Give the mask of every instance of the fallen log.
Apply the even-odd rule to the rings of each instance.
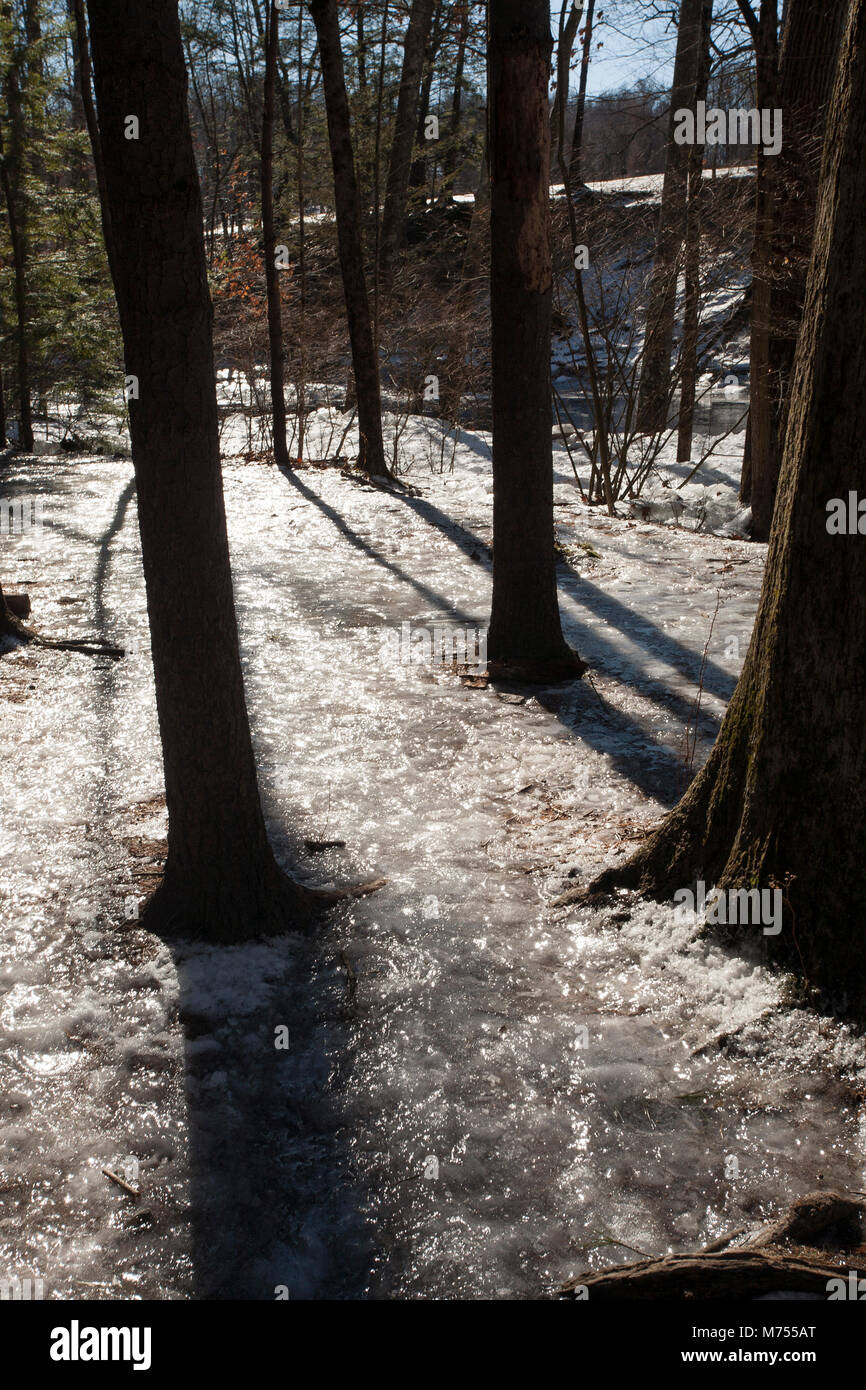
[[[827,1300],[830,1280],[847,1277],[849,1269],[866,1266],[864,1219],[866,1204],[861,1198],[830,1191],[808,1194],[794,1203],[781,1217],[740,1246],[722,1249],[718,1247],[740,1237],[740,1231],[695,1253],[671,1255],[581,1274],[560,1287],[561,1298],[600,1300],[749,1300],[769,1294],[801,1293]]]

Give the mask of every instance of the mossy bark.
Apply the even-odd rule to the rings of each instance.
[[[681,802],[630,862],[599,876],[589,891],[629,885],[659,899],[699,877],[722,888],[783,887],[786,917],[779,937],[764,937],[771,951],[814,985],[847,995],[853,1011],[866,1016],[866,946],[861,915],[866,893],[866,860],[862,850],[866,764],[866,535],[828,532],[828,502],[859,491],[866,499],[866,161],[866,0],[853,0],[829,115],[815,237],[774,526],[758,614],[744,669],[710,758]]]

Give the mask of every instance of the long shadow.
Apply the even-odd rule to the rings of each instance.
[[[180,941],[169,942],[178,978],[180,1020],[184,1033],[184,1081],[187,1110],[190,1245],[193,1297],[200,1300],[264,1300],[361,1297],[375,1257],[363,1215],[364,1195],[354,1175],[341,1094],[344,1077],[355,1062],[344,1001],[345,977],[334,964],[323,969],[323,943],[289,936],[235,947],[211,947]],[[332,921],[322,932],[339,932],[339,922]]]
[[[533,696],[573,735],[610,758],[616,770],[648,796],[670,806],[682,795],[685,779],[683,761],[677,750],[650,742],[642,724],[581,684],[576,687],[533,689]],[[720,722],[705,710],[696,715],[694,701],[647,678],[629,679],[623,654],[594,627],[581,624],[567,612],[563,614],[565,632],[584,654],[590,650],[643,696],[664,708],[683,723],[693,723],[702,737],[712,738]],[[302,496],[313,504],[358,551],[463,623],[474,621],[448,604],[444,598],[400,569],[354,532],[342,516],[289,470],[283,475]],[[487,544],[463,524],[455,521],[427,500],[396,491],[391,494],[450,539],[468,557],[490,568]],[[701,658],[649,622],[638,620],[641,643],[697,682]],[[629,637],[636,616],[624,605],[587,584],[587,599],[608,614]],[[723,691],[728,699],[736,682],[723,669],[707,662],[703,685]],[[581,598],[586,581],[570,566],[563,565]]]
[[[159,1165],[166,1160],[166,1117],[149,1134],[139,1118],[135,1135],[125,1135],[123,1117],[106,1116],[105,1128],[140,1166],[144,1227],[117,1234],[117,1248],[134,1265],[143,1231],[157,1268],[147,1273],[157,1297],[167,1288],[197,1299],[349,1298],[362,1295],[373,1259],[363,1214],[364,1196],[353,1176],[337,1078],[353,1064],[345,974],[339,967],[339,941],[328,958],[330,940],[348,934],[338,913],[312,939],[292,936],[231,948],[166,940],[177,974],[179,1022],[183,1032],[182,1072],[160,1056],[160,1046],[145,1036],[143,1052],[156,1058],[157,1070],[146,1078],[155,1095],[154,1108],[177,1116],[176,1180],[166,1186]],[[100,876],[106,885],[104,912],[117,925],[117,907],[111,893],[129,866],[117,838],[117,810],[112,793],[113,754],[121,665],[95,660],[96,738],[99,744]],[[122,531],[135,490],[133,478],[122,488],[111,520],[99,542],[93,582],[92,620],[101,639],[116,640],[108,591],[113,543]],[[283,828],[283,814],[263,786],[262,797],[276,854],[289,873],[305,862],[301,845]],[[131,922],[121,933],[117,950],[141,950],[139,935]],[[56,522],[58,531],[92,545],[91,536]],[[288,1028],[287,1047],[277,1047],[282,1027]]]
[[[281,469],[282,474],[296,491],[319,510],[335,527],[342,536],[360,553],[385,570],[395,578],[413,589],[430,605],[440,610],[442,614],[465,626],[476,623],[476,616],[468,614],[453,604],[444,596],[417,579],[385,557],[352,529],[340,513],[300,480],[291,470]]]
[[[571,582],[570,593],[577,601],[653,655],[665,661],[681,674],[695,682],[699,677],[702,657],[655,625],[584,578],[569,562],[563,561],[559,567],[561,575],[566,574]],[[452,540],[463,553],[469,555],[480,550],[482,554],[487,550],[486,544],[463,524],[456,522],[429,501],[406,494],[394,494],[407,506],[416,512],[422,519]],[[736,683],[734,677],[710,660],[704,662],[704,687],[722,700],[729,700]],[[596,629],[585,629],[592,642],[598,641]],[[615,652],[608,643],[607,656]],[[621,655],[616,653],[620,665],[622,660]]]

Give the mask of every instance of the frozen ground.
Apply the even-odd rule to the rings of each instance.
[[[592,682],[529,692],[471,688],[445,666],[394,659],[404,622],[419,656],[433,623],[478,628],[489,613],[491,510],[488,440],[463,434],[452,473],[428,469],[421,425],[415,427],[414,497],[391,496],[312,468],[288,480],[266,465],[228,463],[226,490],[251,712],[271,833],[288,866],[319,884],[383,874],[388,887],[338,914],[317,934],[224,950],[167,948],[136,926],[134,908],[156,874],[166,829],[131,475],[127,461],[39,459],[6,466],[2,495],[44,498],[44,529],[6,545],[3,586],[30,589],[37,626],[51,634],[104,634],[135,650],[118,664],[60,652],[15,650],[0,662],[0,738],[4,752],[0,958],[0,1276],[42,1276],[48,1297],[273,1297],[279,1285],[292,1297],[539,1297],[582,1268],[695,1245],[776,1212],[788,1199],[821,1185],[864,1186],[864,1048],[841,1026],[781,1005],[781,985],[759,963],[702,941],[665,906],[554,912],[547,905],[572,871],[587,872],[626,848],[684,786],[684,727],[698,722],[698,758],[708,750],[746,650],[765,549],[674,523],[660,525],[580,507],[565,454],[556,450],[561,603],[567,633],[592,666]],[[736,464],[727,455],[708,481],[735,512]],[[311,856],[303,839],[344,839],[345,849]],[[103,1175],[103,1166],[128,1178],[136,1198]],[[700,712],[694,710],[703,653],[707,652]],[[289,1027],[288,1050],[273,1046],[279,1026]]]

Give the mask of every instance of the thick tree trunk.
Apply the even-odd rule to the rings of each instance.
[[[665,428],[671,401],[671,360],[676,302],[677,279],[685,229],[690,149],[674,142],[675,111],[694,106],[696,84],[703,41],[704,0],[681,0],[662,195],[653,268],[650,284],[637,412],[637,429],[651,434]]]
[[[802,312],[813,232],[824,125],[849,0],[791,0],[786,12],[778,86],[778,104],[783,113],[784,137],[780,154],[774,161],[765,256],[760,260],[757,272],[767,280],[759,295],[767,317],[766,343],[760,346],[766,357],[766,388],[758,390],[750,405],[753,433],[753,472],[750,497],[753,517],[753,536],[763,540],[769,536],[783,447],[791,375]]]
[[[703,148],[696,144],[689,152],[687,213],[685,235],[685,283],[682,340],[680,359],[680,397],[677,454],[678,461],[690,461],[692,447],[696,390],[700,304],[701,212],[703,186]],[[713,0],[704,0],[698,69],[695,86],[695,101],[705,101],[707,93],[709,74],[709,49],[711,33]]]
[[[280,873],[268,842],[260,801],[243,686],[221,480],[212,339],[212,309],[207,288],[201,199],[187,111],[187,85],[176,0],[151,0],[147,6],[118,6],[115,0],[87,0],[108,200],[115,239],[116,288],[128,371],[138,379],[140,398],[130,400],[130,425],[169,823],[165,878],[142,918],[152,928],[227,942],[286,928],[307,918],[309,896]],[[131,114],[139,120],[138,138],[126,139]]]
[[[338,244],[351,347],[360,436],[359,468],[373,476],[390,476],[385,460],[382,433],[380,380],[364,269],[361,212],[352,145],[349,106],[346,90],[336,0],[312,0],[310,8],[318,36],[333,170]]]
[[[552,273],[549,234],[549,173],[550,161],[548,91],[551,47],[548,0],[491,0],[489,11],[488,68],[489,155],[491,184],[491,340],[492,352],[494,528],[493,594],[488,643],[491,672],[509,673],[528,679],[574,678],[585,668],[563,639],[557,600],[554,547],[550,360]]]
[[[263,245],[267,300],[271,402],[274,458],[278,467],[285,469],[289,467],[286,427],[286,410],[284,385],[285,357],[282,323],[279,272],[276,262],[276,244],[273,183],[273,142],[275,85],[279,39],[279,12],[275,0],[268,0],[264,39],[266,56],[263,99],[261,155],[261,186]]]
[[[861,534],[831,534],[828,504],[836,497],[847,505],[864,492],[863,440],[866,435],[866,176],[866,0],[853,0],[828,118],[816,228],[775,517],[759,611],[744,668],[710,759],[683,799],[638,854],[622,868],[599,876],[592,892],[621,882],[661,898],[699,877],[722,888],[783,888],[786,911],[782,934],[763,938],[775,953],[812,984],[848,996],[853,1012],[866,1016],[866,965],[862,919],[866,872],[860,833],[866,810],[866,551]]]
[[[402,71],[390,153],[379,247],[379,283],[386,292],[393,278],[395,262],[404,227],[413,146],[425,52],[432,25],[434,0],[412,0],[408,26],[405,38]]]

